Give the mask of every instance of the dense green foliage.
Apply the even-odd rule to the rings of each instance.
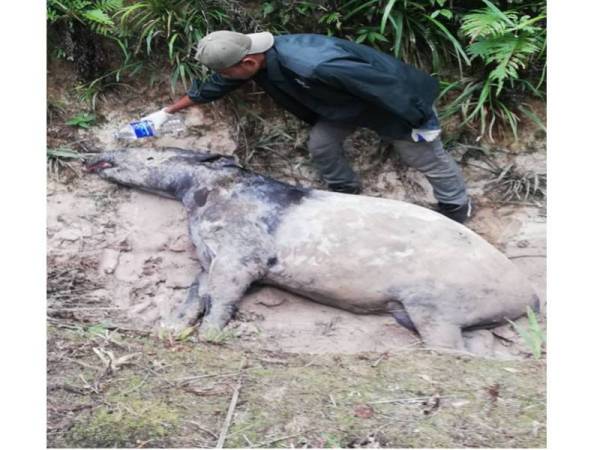
[[[98,71],[85,92],[90,99],[107,84],[118,82],[125,76],[159,73],[158,68],[171,67],[171,83],[174,90],[180,81],[186,87],[194,77],[202,77],[202,69],[193,61],[193,49],[198,40],[207,33],[219,29],[232,29],[242,32],[269,30],[276,34],[307,32],[326,34],[354,40],[380,49],[437,75],[442,82],[441,102],[444,117],[459,114],[465,126],[479,126],[479,135],[491,134],[500,125],[511,128],[516,137],[519,118],[524,114],[544,126],[524,102],[533,96],[544,98],[546,38],[546,2],[534,0],[295,0],[244,2],[217,0],[150,0],[138,1],[116,0],[48,0],[50,55],[69,58],[68,42],[69,32],[84,27],[96,36],[96,40],[117,49],[118,61],[113,57],[111,70]],[[78,64],[86,64],[85,57],[70,57]]]

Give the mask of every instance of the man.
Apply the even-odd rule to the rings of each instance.
[[[227,31],[216,31],[204,37],[198,44],[196,59],[216,72],[204,84],[196,79],[187,94],[175,103],[144,118],[154,122],[157,128],[169,118],[171,114],[197,103],[207,103],[218,99],[251,79],[259,85],[279,104],[312,126],[307,144],[313,162],[332,191],[360,194],[360,181],[345,158],[343,151],[343,140],[358,127],[366,127],[374,130],[385,140],[390,141],[405,163],[424,173],[431,184],[441,213],[459,222],[463,222],[471,216],[471,204],[461,172],[455,161],[444,151],[440,137],[441,130],[433,105],[438,93],[438,82],[423,72],[391,56],[366,46],[338,38],[307,34],[273,36],[268,32],[244,34]]]

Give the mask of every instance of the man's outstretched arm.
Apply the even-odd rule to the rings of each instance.
[[[208,103],[221,98],[247,81],[240,79],[230,79],[222,77],[219,73],[215,73],[205,82],[198,80],[194,80],[191,87],[186,94],[174,103],[142,118],[142,120],[147,120],[152,121],[156,129],[159,129],[165,122],[169,120],[172,114],[196,104]]]
[[[170,115],[195,104],[196,104],[187,94],[182,97],[174,103],[164,108],[164,111]]]

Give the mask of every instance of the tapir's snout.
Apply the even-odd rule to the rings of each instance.
[[[91,173],[96,173],[104,169],[111,168],[113,167],[113,164],[107,161],[102,161],[92,164],[87,164],[87,162],[84,166],[84,171]]]
[[[87,158],[85,158],[83,163],[84,165],[84,171],[91,173],[96,173],[101,171],[105,169],[115,167],[116,164],[114,155],[110,153],[103,153]]]

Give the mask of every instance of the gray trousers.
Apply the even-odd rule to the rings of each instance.
[[[416,143],[410,140],[396,140],[392,142],[394,149],[405,164],[422,172],[433,187],[434,196],[439,202],[451,204],[462,205],[466,203],[468,198],[462,172],[454,160],[444,149],[440,137],[432,142],[422,142]],[[321,120],[314,125],[309,134],[308,147],[312,160],[322,177],[327,183],[330,189],[335,190],[342,188],[356,188],[360,186],[360,181],[345,157],[343,147],[344,139],[354,131],[355,127],[329,121]]]

